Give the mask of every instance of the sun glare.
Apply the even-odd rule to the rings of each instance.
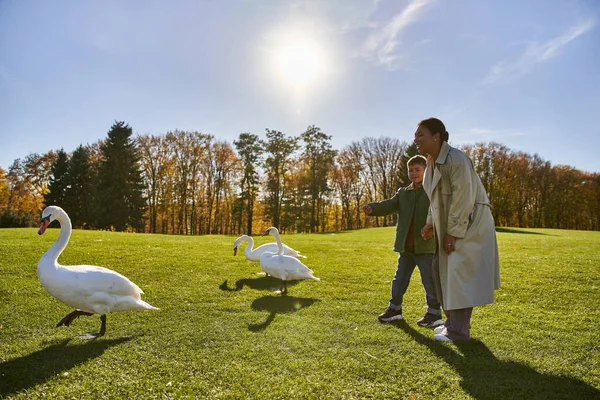
[[[322,73],[323,69],[323,57],[320,49],[317,45],[304,41],[296,41],[284,45],[279,48],[275,55],[277,71],[286,82],[297,89],[304,89],[317,80]]]

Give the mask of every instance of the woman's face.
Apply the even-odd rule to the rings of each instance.
[[[414,142],[417,148],[420,153],[425,153],[429,154],[434,151],[440,147],[439,136],[441,135],[437,134],[433,135],[427,127],[419,125],[414,135]]]

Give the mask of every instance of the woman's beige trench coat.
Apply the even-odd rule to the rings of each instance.
[[[429,158],[422,185],[430,199],[430,214],[427,222],[433,224],[437,240],[442,297],[441,302],[444,309],[449,310],[467,308],[492,303],[494,298],[494,290],[500,287],[498,248],[496,238],[495,226],[486,192],[469,158],[461,151],[450,146],[444,142],[436,162]],[[447,256],[443,248],[443,239],[447,233],[456,237],[455,251]]]

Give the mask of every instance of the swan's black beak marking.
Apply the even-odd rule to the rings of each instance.
[[[38,231],[38,235],[42,235],[45,231],[50,222],[50,215],[47,216],[41,219],[40,226]]]

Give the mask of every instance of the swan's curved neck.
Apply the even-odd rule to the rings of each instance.
[[[250,236],[245,235],[243,236],[244,240],[247,240],[248,244],[244,252],[245,255],[248,256],[252,253],[254,245],[254,241],[252,237]]]
[[[284,251],[284,248],[281,240],[280,235],[278,231],[274,231],[273,236],[275,237],[278,247],[278,255],[283,255]]]
[[[67,245],[72,231],[70,219],[66,216],[61,216],[57,219],[60,224],[60,233],[58,238],[56,241],[44,255],[43,258],[49,257],[56,266],[57,264],[57,260],[60,255],[66,247]]]

